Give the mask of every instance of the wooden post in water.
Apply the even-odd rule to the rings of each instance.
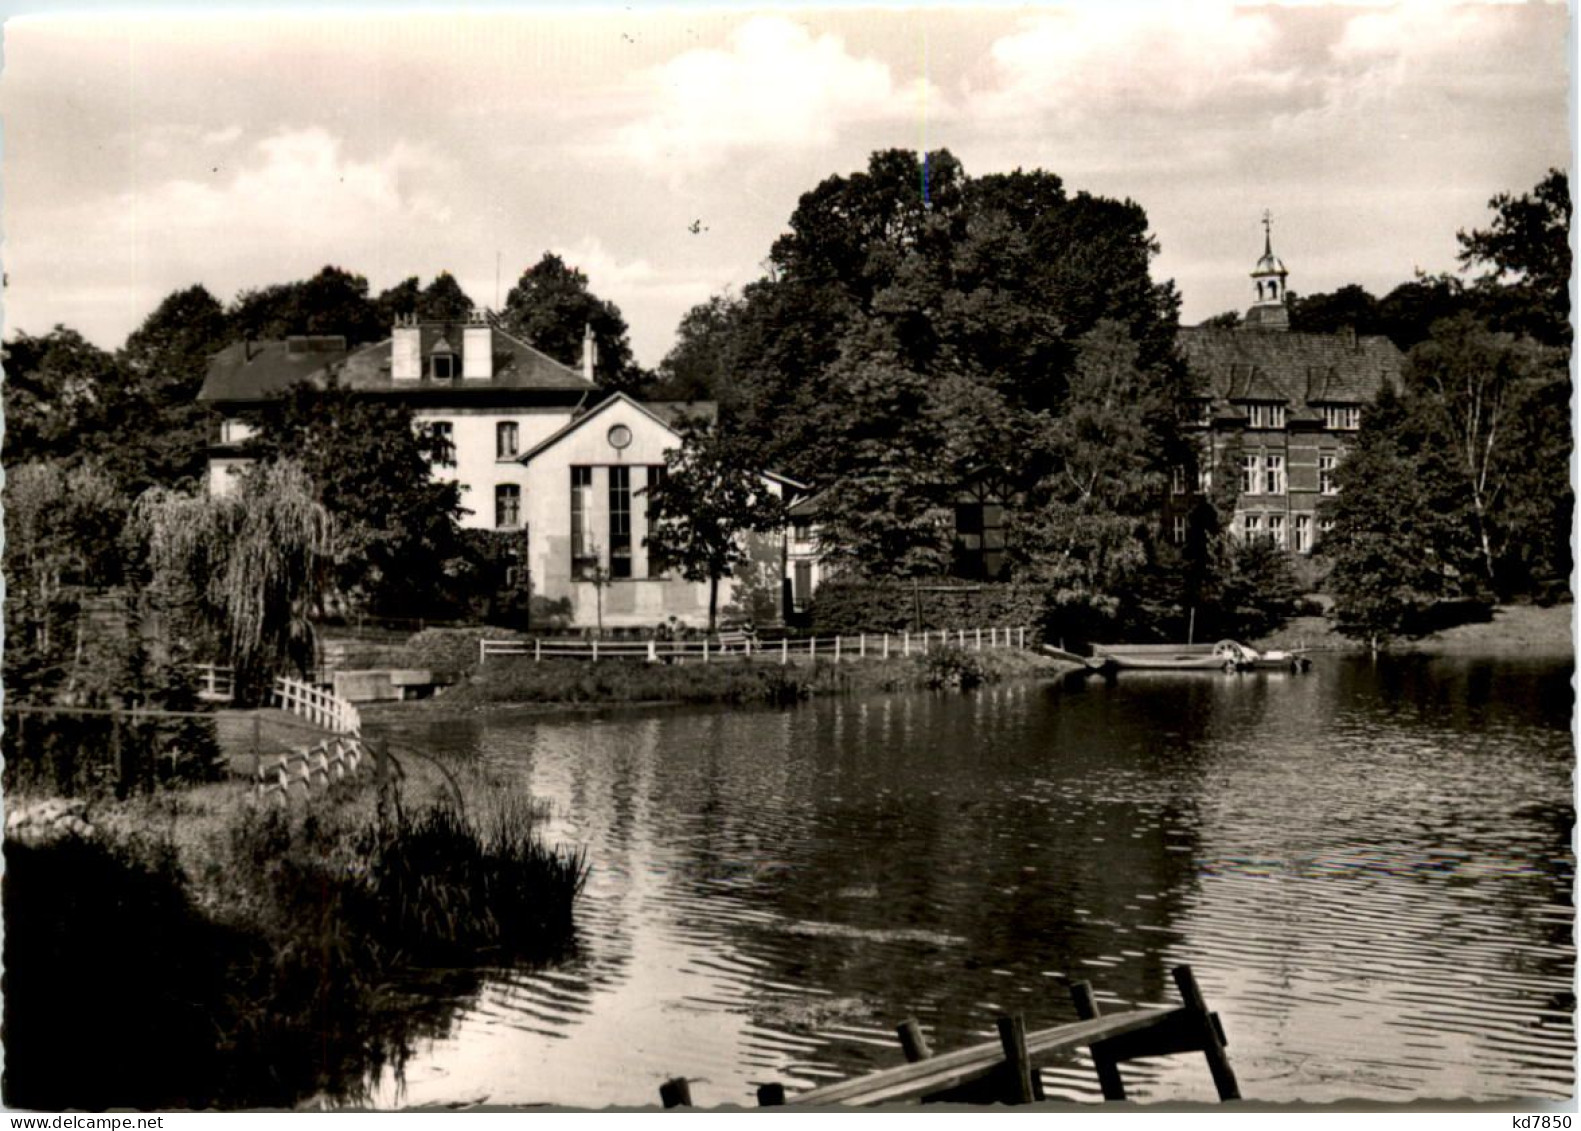
[[[786,1101],[784,1085],[779,1083],[771,1083],[758,1086],[757,1091],[757,1103],[761,1107],[784,1106]]]
[[[1032,1069],[1026,1043],[1025,1019],[1020,1015],[998,1017],[996,1022],[1005,1056],[1005,1065],[1007,1074],[1005,1102],[1015,1104],[1030,1104],[1035,1098],[1032,1083]]]
[[[1095,1047],[1091,1047],[1091,1054],[1105,1101],[1123,1101],[1126,1097],[1122,1078],[1115,1060]],[[1080,1020],[1091,1020],[1100,1016],[1100,1010],[1089,982],[1084,981],[1073,983],[1070,987],[1072,1000]]]
[[[689,1083],[684,1077],[677,1077],[669,1080],[661,1085],[660,1094],[663,1107],[667,1109],[683,1106],[690,1107],[692,1103],[689,1087]]]
[[[928,1059],[933,1055],[919,1024],[915,1018],[908,1018],[897,1027],[897,1032],[907,1063],[914,1063]]]
[[[1228,1059],[1220,1030],[1208,1010],[1203,996],[1190,967],[1184,965],[1173,969],[1172,974],[1186,1008],[1198,1014],[1204,1053],[1221,1102],[1241,1098],[1236,1078]]]

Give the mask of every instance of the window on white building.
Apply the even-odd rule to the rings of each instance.
[[[1331,405],[1324,408],[1326,427],[1331,430],[1353,431],[1359,428],[1360,420],[1360,407],[1353,405]]]
[[[1172,541],[1175,546],[1184,546],[1187,540],[1188,526],[1188,517],[1183,515],[1177,515],[1172,517]]]
[[[662,483],[667,471],[666,465],[647,465],[647,481],[648,489],[645,493],[647,497],[645,512],[647,530],[653,531],[659,518],[659,512],[654,500],[653,488]],[[651,578],[663,577],[663,571],[651,550],[647,556],[647,576]]]
[[[1335,455],[1320,455],[1318,460],[1319,482],[1320,494],[1328,496],[1337,495],[1339,491],[1335,476],[1335,471],[1338,461]]]
[[[512,529],[520,526],[520,505],[521,499],[520,486],[513,484],[501,484],[496,486],[495,499],[495,526],[500,529]]]
[[[455,355],[448,353],[437,353],[431,356],[431,377],[435,380],[443,381],[452,379],[456,374]]]
[[[1253,455],[1241,457],[1240,493],[1244,494],[1258,494],[1259,482],[1259,457]]]
[[[598,553],[588,530],[592,508],[592,466],[571,466],[570,472],[571,566],[572,577],[578,579],[592,579],[599,564]]]
[[[519,454],[519,432],[518,423],[511,421],[503,421],[496,424],[496,437],[497,459],[504,459],[512,458]]]
[[[1245,541],[1249,542],[1261,536],[1262,528],[1262,516],[1258,514],[1244,514],[1242,520],[1242,534]]]
[[[1299,553],[1309,553],[1312,547],[1312,516],[1305,514],[1298,514],[1293,517],[1293,543],[1292,548]]]
[[[454,440],[454,429],[451,421],[433,421],[428,426],[432,442],[432,457],[434,465],[438,467],[454,467],[456,463]]]
[[[1176,466],[1171,469],[1171,490],[1173,494],[1179,495],[1187,493],[1188,476],[1186,467]]]
[[[632,577],[632,561],[630,468],[626,466],[611,466],[608,470],[610,573],[613,578],[628,578]]]
[[[1263,489],[1265,494],[1272,495],[1284,495],[1286,490],[1286,481],[1285,460],[1283,455],[1266,455],[1264,462],[1264,476]]]
[[[1268,535],[1275,544],[1281,548],[1286,547],[1286,529],[1285,516],[1280,514],[1269,514],[1267,518],[1267,525]]]

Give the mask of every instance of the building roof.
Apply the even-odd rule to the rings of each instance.
[[[673,416],[669,419],[654,410],[654,406],[645,405],[623,392],[617,392],[589,410],[578,415],[518,457],[518,462],[526,464],[538,455],[557,444],[564,438],[587,424],[613,406],[624,403],[647,415],[662,427],[678,436],[672,424]]]
[[[559,362],[497,326],[489,325],[493,359],[493,377],[486,379],[456,377],[436,380],[426,374],[417,380],[395,380],[392,376],[392,338],[348,351],[342,337],[237,343],[213,356],[199,396],[199,402],[260,402],[281,394],[292,385],[307,379],[322,387],[333,371],[342,387],[367,393],[422,394],[424,399],[471,399],[504,391],[547,390],[584,393],[594,388],[578,371]],[[427,357],[436,352],[449,352],[464,360],[465,330],[471,323],[459,321],[423,323],[418,327],[420,356]],[[307,342],[326,343],[319,349],[305,348]]]
[[[1270,400],[1294,406],[1369,403],[1385,383],[1396,384],[1404,355],[1386,337],[1195,327],[1180,329],[1177,341],[1198,395],[1219,402]]]

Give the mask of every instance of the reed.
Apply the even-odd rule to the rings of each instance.
[[[313,1097],[362,1100],[371,1075],[387,1064],[399,1071],[414,1039],[443,1032],[448,1017],[437,1004],[476,987],[479,966],[555,959],[574,945],[573,906],[587,873],[584,855],[547,848],[539,838],[535,811],[526,800],[500,804],[476,821],[441,805],[383,823],[349,809],[298,816],[252,810],[239,817],[194,880],[168,840],[147,836],[6,843],[5,928],[7,1058],[3,1086],[6,1105],[39,1108],[291,1106]]]

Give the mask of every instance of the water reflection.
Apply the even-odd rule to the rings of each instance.
[[[451,1034],[408,1064],[406,1102],[651,1104],[667,1075],[688,1075],[699,1103],[750,1103],[756,1084],[776,1079],[795,1089],[899,1060],[892,1025],[913,1014],[938,1048],[992,1036],[995,1014],[1019,1010],[1034,1027],[1073,1019],[1061,978],[1089,978],[1108,1004],[1168,1002],[1170,966],[1189,961],[1227,1025],[1244,1094],[1263,1099],[1568,1096],[1573,1082],[1569,667],[1408,659],[1391,663],[1331,660],[1305,676],[1138,673],[1082,689],[1022,684],[965,695],[900,695],[823,702],[791,711],[625,713],[551,721],[503,718],[415,729],[410,738],[487,758],[513,785],[554,803],[554,835],[588,845],[593,871],[581,913],[582,954],[555,971],[499,975],[461,1015]],[[1145,1099],[1210,1099],[1212,1083],[1196,1057],[1128,1068],[1133,1094]],[[1044,1073],[1050,1095],[1097,1099],[1091,1068],[1078,1061]]]

